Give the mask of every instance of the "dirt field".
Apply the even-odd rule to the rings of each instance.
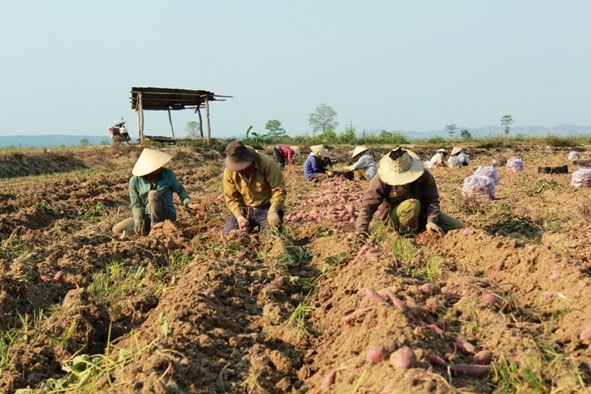
[[[357,209],[366,183],[334,179],[318,184],[304,181],[301,163],[284,171],[288,188],[287,223],[283,234],[268,233],[222,237],[220,231],[229,213],[221,195],[222,154],[215,151],[184,147],[161,148],[175,156],[169,164],[202,210],[193,214],[180,210],[176,226],[166,223],[146,237],[117,239],[111,232],[112,224],[130,215],[127,181],[141,149],[137,146],[81,148],[0,152],[0,328],[3,337],[0,391],[61,392],[59,387],[93,387],[91,392],[126,393],[505,393],[584,393],[591,384],[591,298],[590,189],[571,187],[572,173],[580,167],[566,158],[571,148],[580,151],[583,159],[590,159],[589,147],[512,146],[498,149],[466,148],[473,162],[468,167],[431,169],[440,189],[442,210],[462,221],[465,227],[440,237],[424,233],[408,238],[397,237],[374,221],[371,244],[362,248],[351,241]],[[462,198],[463,179],[501,154],[507,158],[520,154],[526,168],[518,173],[499,166],[495,201],[478,203]],[[329,147],[341,166],[346,164],[353,147]],[[538,167],[568,165],[568,174],[538,174]],[[438,147],[413,147],[425,161]],[[117,294],[108,284],[127,278]],[[373,149],[379,158],[390,146]],[[399,363],[413,359],[409,369]]]

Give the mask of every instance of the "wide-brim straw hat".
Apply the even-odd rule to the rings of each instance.
[[[460,147],[454,147],[451,152],[451,155],[455,155],[461,153],[463,149]]]
[[[419,178],[424,172],[424,167],[419,157],[413,152],[399,147],[383,157],[379,162],[378,167],[378,175],[383,182],[392,186],[408,184]],[[390,154],[400,149],[404,152],[401,156],[394,160],[391,159]]]
[[[446,154],[448,153],[447,150],[443,149],[445,148],[441,148],[436,151],[437,152]]]
[[[140,155],[135,164],[132,170],[132,174],[135,176],[143,176],[151,173],[162,167],[172,159],[172,156],[166,153],[153,149],[145,148]]]
[[[230,171],[240,171],[244,169],[250,165],[253,161],[256,153],[255,149],[249,146],[245,145],[240,141],[234,140],[228,144],[225,150],[226,157],[225,160],[225,167]]]
[[[295,154],[300,155],[301,153],[300,147],[298,146],[290,146],[290,147]]]
[[[365,152],[369,150],[370,149],[364,146],[356,146],[353,152],[351,157],[354,158],[360,154]]]
[[[310,150],[315,154],[319,154],[322,157],[330,157],[330,153],[329,152],[324,146],[325,145],[313,145],[315,146],[310,146]]]

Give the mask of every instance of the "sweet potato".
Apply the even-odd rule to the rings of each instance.
[[[421,292],[426,295],[435,295],[440,293],[440,287],[433,283],[426,283],[421,286],[420,287]]]
[[[367,296],[371,299],[373,303],[379,306],[382,305],[387,304],[386,300],[377,292],[374,290],[370,288],[364,288],[364,291],[366,295]]]
[[[441,357],[435,353],[431,351],[427,351],[427,357],[432,365],[446,368],[450,364],[446,361]]]
[[[337,371],[333,369],[326,375],[321,384],[320,389],[323,391],[328,391],[333,384],[335,383],[336,377],[336,373]]]
[[[476,350],[475,346],[466,340],[462,338],[459,337],[455,339],[454,344],[458,350],[467,355],[473,354],[477,351]]]
[[[383,345],[377,345],[369,348],[368,351],[367,356],[367,360],[373,363],[379,363],[383,361],[387,358],[389,354]]]
[[[390,355],[390,364],[396,369],[408,369],[414,367],[417,358],[415,353],[413,349],[407,346],[403,346],[395,351]]]
[[[503,300],[501,297],[496,294],[492,293],[483,293],[481,299],[486,303],[499,305],[502,304]]]
[[[482,365],[486,365],[490,364],[492,360],[493,354],[491,351],[487,350],[481,350],[473,356],[473,359],[476,364]]]
[[[398,298],[389,288],[386,288],[381,291],[392,303],[395,307],[403,311],[407,308],[403,301]]]
[[[373,307],[368,307],[359,309],[343,317],[341,320],[346,323],[349,323],[353,321],[362,316],[370,310],[376,308],[372,306]]]
[[[490,366],[486,365],[467,364],[460,363],[456,364],[452,364],[450,367],[452,372],[469,376],[474,377],[483,377],[489,374],[490,370]]]

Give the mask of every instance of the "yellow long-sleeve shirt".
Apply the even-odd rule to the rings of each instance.
[[[273,158],[265,154],[256,152],[254,160],[255,165],[249,179],[237,172],[225,169],[223,176],[223,189],[226,203],[230,211],[236,216],[242,215],[242,207],[249,207],[256,208],[266,206],[270,204],[271,209],[277,210],[284,209],[286,196],[286,189],[283,175]]]

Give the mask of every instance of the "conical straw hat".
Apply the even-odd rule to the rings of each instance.
[[[165,165],[167,163],[172,159],[172,156],[166,153],[156,150],[148,148],[145,148],[140,155],[133,168],[132,173],[135,176],[143,176],[149,174]]]
[[[456,155],[460,153],[463,149],[460,147],[453,147],[452,152],[451,150],[451,155]]]
[[[310,146],[310,149],[313,153],[318,154],[322,157],[330,157],[330,155],[328,151],[324,146],[325,145],[313,145],[315,146]]]
[[[298,146],[290,146],[290,147],[295,154],[300,155],[301,153],[300,147]]]
[[[365,152],[369,150],[370,149],[364,146],[356,146],[353,152],[351,157],[353,158],[359,155],[360,154]]]
[[[412,151],[403,149],[399,147],[387,154],[379,161],[378,168],[378,175],[383,182],[390,185],[402,185],[410,183],[419,178],[424,172],[424,168],[422,163],[418,156]],[[394,160],[390,157],[395,153],[402,154]]]

